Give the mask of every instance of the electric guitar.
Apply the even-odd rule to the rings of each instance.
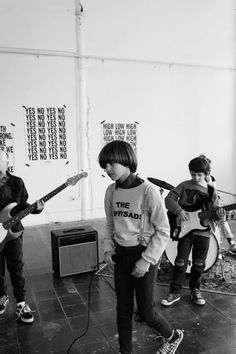
[[[11,203],[1,210],[0,215],[0,251],[2,250],[5,244],[9,241],[14,239],[18,237],[22,234],[22,231],[14,232],[10,229],[21,220],[37,208],[37,201],[16,215],[12,217],[10,213],[13,207],[17,205],[17,203]],[[83,172],[72,177],[67,179],[67,181],[46,195],[39,200],[45,202],[53,197],[70,185],[74,185],[82,178],[88,176],[87,172]]]
[[[181,221],[179,217],[175,215],[168,211],[168,215],[170,226],[170,237],[174,240],[178,240],[183,237],[188,236],[191,232],[196,231],[210,231],[210,224],[208,225],[204,224],[204,220],[208,220],[212,221],[217,220],[216,209],[211,208],[207,210],[200,210],[192,212],[188,212],[188,221]],[[227,211],[236,210],[236,203],[220,207]]]

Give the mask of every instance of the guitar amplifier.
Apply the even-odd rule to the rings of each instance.
[[[98,267],[98,235],[96,230],[89,226],[78,227],[65,229],[55,230],[51,231],[51,241],[52,261],[52,265],[54,272],[56,276],[61,277],[82,273],[88,272],[92,271]]]

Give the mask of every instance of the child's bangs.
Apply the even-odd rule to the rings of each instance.
[[[115,148],[117,147],[113,145],[114,146],[109,145],[111,146],[105,146],[101,152],[101,153],[99,156],[99,163],[101,167],[105,169],[107,163],[111,164],[114,163],[118,163],[124,166],[128,166],[129,164],[129,159],[126,151],[122,151]]]

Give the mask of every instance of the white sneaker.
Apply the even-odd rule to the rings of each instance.
[[[236,244],[234,244],[230,245],[230,247],[228,249],[228,251],[232,254],[236,254]]]
[[[7,295],[3,295],[0,299],[0,315],[4,314],[4,313],[6,310],[6,308],[9,302],[9,296]]]
[[[30,323],[34,322],[34,316],[32,312],[33,312],[30,308],[28,304],[24,303],[26,304],[21,305],[17,305],[16,313],[17,319],[18,320],[19,318],[22,322],[26,323]]]
[[[191,296],[191,300],[196,304],[200,306],[204,306],[206,302],[204,298],[203,298],[199,289],[193,289],[190,296]]]
[[[171,339],[165,339],[163,344],[161,348],[155,353],[158,354],[174,354],[176,351],[183,338],[183,331],[178,329],[176,329],[175,332],[176,335],[177,333],[177,338],[171,342]]]
[[[180,300],[180,294],[174,293],[168,293],[166,297],[165,298],[161,300],[161,305],[165,306],[169,306],[171,305],[175,302],[179,300]]]

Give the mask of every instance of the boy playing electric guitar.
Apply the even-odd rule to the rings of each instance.
[[[29,306],[25,301],[25,295],[26,291],[25,286],[25,279],[23,273],[23,226],[20,221],[10,230],[18,236],[14,239],[4,244],[4,246],[0,251],[0,315],[3,315],[9,302],[9,297],[7,294],[5,272],[6,265],[9,272],[17,305],[16,312],[17,319],[25,323],[31,323],[35,320],[33,314]],[[27,201],[28,197],[28,194],[23,181],[20,177],[14,176],[7,171],[8,165],[8,154],[2,150],[0,150],[0,212],[8,205],[12,203],[17,203],[16,207],[12,209],[12,213],[16,214],[30,205]],[[35,211],[34,213],[40,213],[44,207],[44,203],[39,200]]]
[[[164,306],[169,306],[180,299],[180,294],[188,264],[189,255],[192,248],[192,264],[189,285],[192,301],[198,305],[204,305],[205,301],[200,292],[200,286],[201,276],[205,267],[205,263],[209,247],[210,238],[214,227],[214,222],[205,219],[203,224],[199,224],[199,229],[195,225],[183,236],[178,240],[177,256],[176,256],[172,282],[171,281],[169,292],[165,298],[160,302]],[[206,158],[200,157],[196,157],[189,162],[189,170],[192,178],[179,184],[178,186],[170,191],[165,200],[166,208],[179,219],[182,224],[186,223],[190,220],[191,213],[201,210],[207,209],[209,205],[217,207],[219,199],[213,186],[208,185],[205,179],[210,171],[210,165]],[[224,212],[220,209],[216,212],[218,217],[222,217]],[[182,230],[177,229],[179,234]]]

